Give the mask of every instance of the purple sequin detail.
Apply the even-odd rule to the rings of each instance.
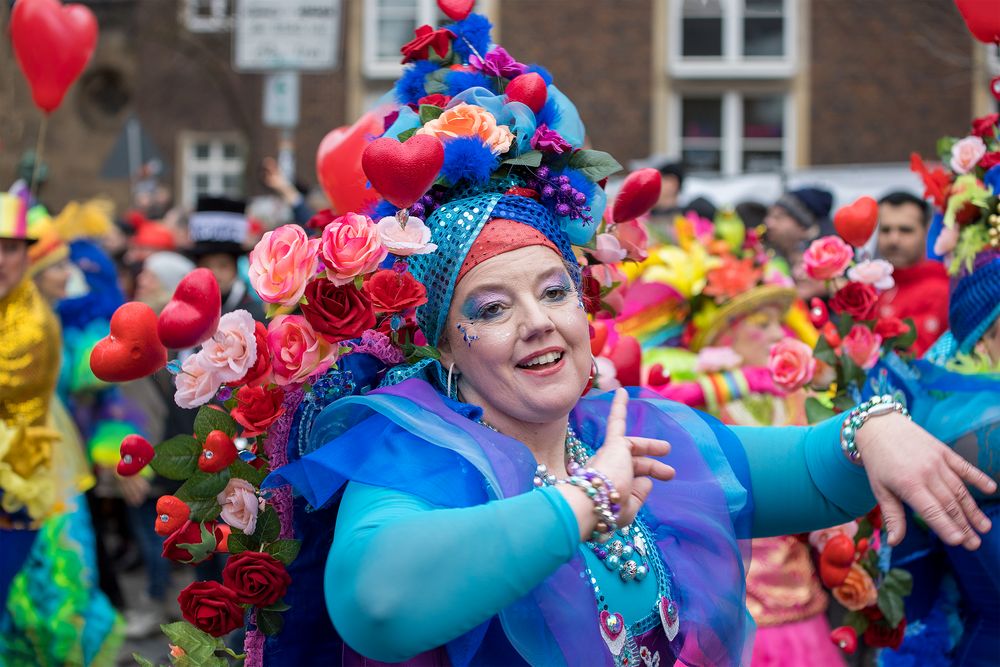
[[[363,333],[360,343],[352,343],[353,351],[371,355],[388,365],[396,365],[402,363],[405,359],[401,350],[394,346],[388,336],[372,329]]]
[[[287,443],[291,427],[295,418],[296,410],[303,397],[303,392],[301,387],[286,390],[284,405],[285,411],[282,415],[269,430],[265,446],[265,451],[269,459],[270,467],[272,471],[287,464]],[[291,489],[287,484],[275,489],[270,502],[275,508],[278,514],[281,526],[280,537],[284,539],[291,539],[293,535],[292,514],[292,498]]]
[[[261,631],[255,628],[247,631],[245,636],[244,645],[245,658],[244,667],[263,667],[263,654],[265,637]],[[250,613],[249,624],[256,626],[256,610],[252,609]]]

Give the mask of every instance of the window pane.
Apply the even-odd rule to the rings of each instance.
[[[223,153],[225,158],[230,159],[236,159],[239,155],[239,151],[238,147],[234,144],[226,143],[223,147]]]
[[[210,145],[207,143],[199,143],[194,145],[194,155],[195,159],[200,160],[204,160],[208,159],[210,150]]]
[[[223,187],[227,195],[238,195],[242,194],[242,186],[243,180],[241,175],[231,175],[233,174],[223,176]]]
[[[404,18],[380,19],[378,25],[378,38],[377,51],[379,59],[384,59],[396,61],[400,58],[400,48],[412,39],[417,23],[415,18]]]
[[[784,55],[784,33],[783,0],[746,0],[746,6],[743,30],[744,43],[743,50],[745,56],[758,56],[771,57]]]
[[[781,151],[745,151],[743,155],[743,172],[773,172],[782,170],[783,160],[783,155]]]
[[[195,188],[198,194],[207,192],[209,188],[209,176],[205,174],[199,174],[195,176],[194,181]]]
[[[702,172],[709,172],[716,173],[721,171],[721,151],[715,150],[702,150],[686,149],[682,151],[682,161],[688,171],[693,173]]]
[[[681,52],[683,56],[692,57],[721,57],[723,52],[723,38],[722,9],[720,0],[683,0],[681,34],[682,44]]]
[[[743,112],[743,136],[747,138],[783,138],[784,114],[784,97],[779,95],[759,97],[744,97]]]
[[[681,122],[682,136],[686,138],[717,138],[722,136],[722,98],[684,98],[682,102],[682,118]]]

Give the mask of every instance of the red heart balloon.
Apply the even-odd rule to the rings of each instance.
[[[190,348],[205,341],[213,335],[218,327],[221,313],[221,293],[214,274],[208,268],[198,268],[183,278],[177,286],[172,298],[164,308],[158,319],[157,332],[160,340],[167,348],[174,349]]]
[[[474,7],[474,0],[437,0],[437,4],[441,11],[454,21],[461,21],[468,17]]]
[[[117,466],[117,473],[122,476],[131,476],[140,472],[155,457],[155,450],[147,440],[141,436],[134,434],[124,437],[120,446],[120,460]]]
[[[138,302],[128,302],[117,308],[110,321],[110,334],[95,345],[90,358],[90,366],[95,376],[106,382],[124,382],[146,377],[167,364],[167,351],[156,335],[156,314],[148,305]]]
[[[207,435],[198,462],[199,469],[205,472],[212,473],[219,472],[229,466],[238,457],[238,452],[233,441],[224,431],[214,430]]]
[[[56,0],[20,0],[14,4],[11,14],[10,32],[15,55],[31,89],[34,104],[48,114],[59,106],[67,90],[83,71],[96,46],[98,29],[95,17],[87,7],[79,4],[63,5]]]
[[[648,374],[647,385],[654,387],[661,387],[670,384],[670,379],[669,374],[665,373],[662,364],[655,364],[650,369]]]
[[[615,365],[616,371],[616,379],[624,386],[639,386],[641,382],[641,348],[637,340],[630,336],[621,336],[608,356]]]
[[[658,170],[653,168],[646,168],[630,173],[625,179],[615,199],[613,207],[613,222],[618,223],[636,219],[650,211],[659,199],[662,184],[662,180]]]
[[[155,532],[162,536],[167,537],[183,526],[185,522],[189,520],[191,511],[189,506],[183,501],[172,495],[160,496],[156,504],[156,510],[157,518],[154,525]]]
[[[852,627],[848,626],[841,626],[832,630],[830,634],[830,638],[833,643],[848,654],[852,654],[856,651],[858,642],[856,630]]]
[[[850,205],[840,208],[834,216],[834,226],[837,232],[846,242],[855,247],[860,247],[868,241],[876,227],[878,219],[878,204],[872,197],[862,196]]]
[[[373,141],[364,151],[362,158],[362,167],[372,185],[387,201],[400,208],[407,208],[424,195],[436,179],[444,160],[444,150],[440,139],[429,135],[414,135],[402,143],[395,139],[384,137]]]
[[[338,215],[364,211],[378,200],[376,192],[366,187],[367,179],[361,165],[362,153],[374,136],[381,135],[384,129],[383,110],[379,109],[366,113],[353,125],[334,129],[324,137],[319,146],[316,157],[316,169],[318,181],[331,203],[333,209]]]
[[[509,101],[515,101],[523,103],[531,109],[536,114],[542,110],[547,100],[547,86],[543,78],[538,73],[530,72],[518,76],[509,83],[505,90]]]
[[[605,346],[609,333],[606,323],[602,321],[594,321],[590,326],[591,333],[590,342],[593,357],[600,356]]]
[[[1000,0],[956,0],[956,4],[967,26],[977,40],[987,44],[995,44],[1000,43]]]

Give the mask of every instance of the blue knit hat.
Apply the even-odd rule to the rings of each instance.
[[[784,208],[799,225],[807,228],[815,225],[822,226],[824,222],[828,220],[833,204],[833,194],[827,190],[813,187],[807,187],[790,191],[781,196],[775,204]]]
[[[960,280],[951,295],[949,311],[949,321],[952,333],[958,345],[958,352],[969,353],[978,341],[1000,315],[1000,254],[994,254],[990,259]]]

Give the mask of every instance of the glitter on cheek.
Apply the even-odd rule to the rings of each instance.
[[[456,324],[456,327],[462,334],[464,341],[470,349],[472,346],[472,342],[479,339],[479,335],[470,334],[468,329],[471,325]]]

